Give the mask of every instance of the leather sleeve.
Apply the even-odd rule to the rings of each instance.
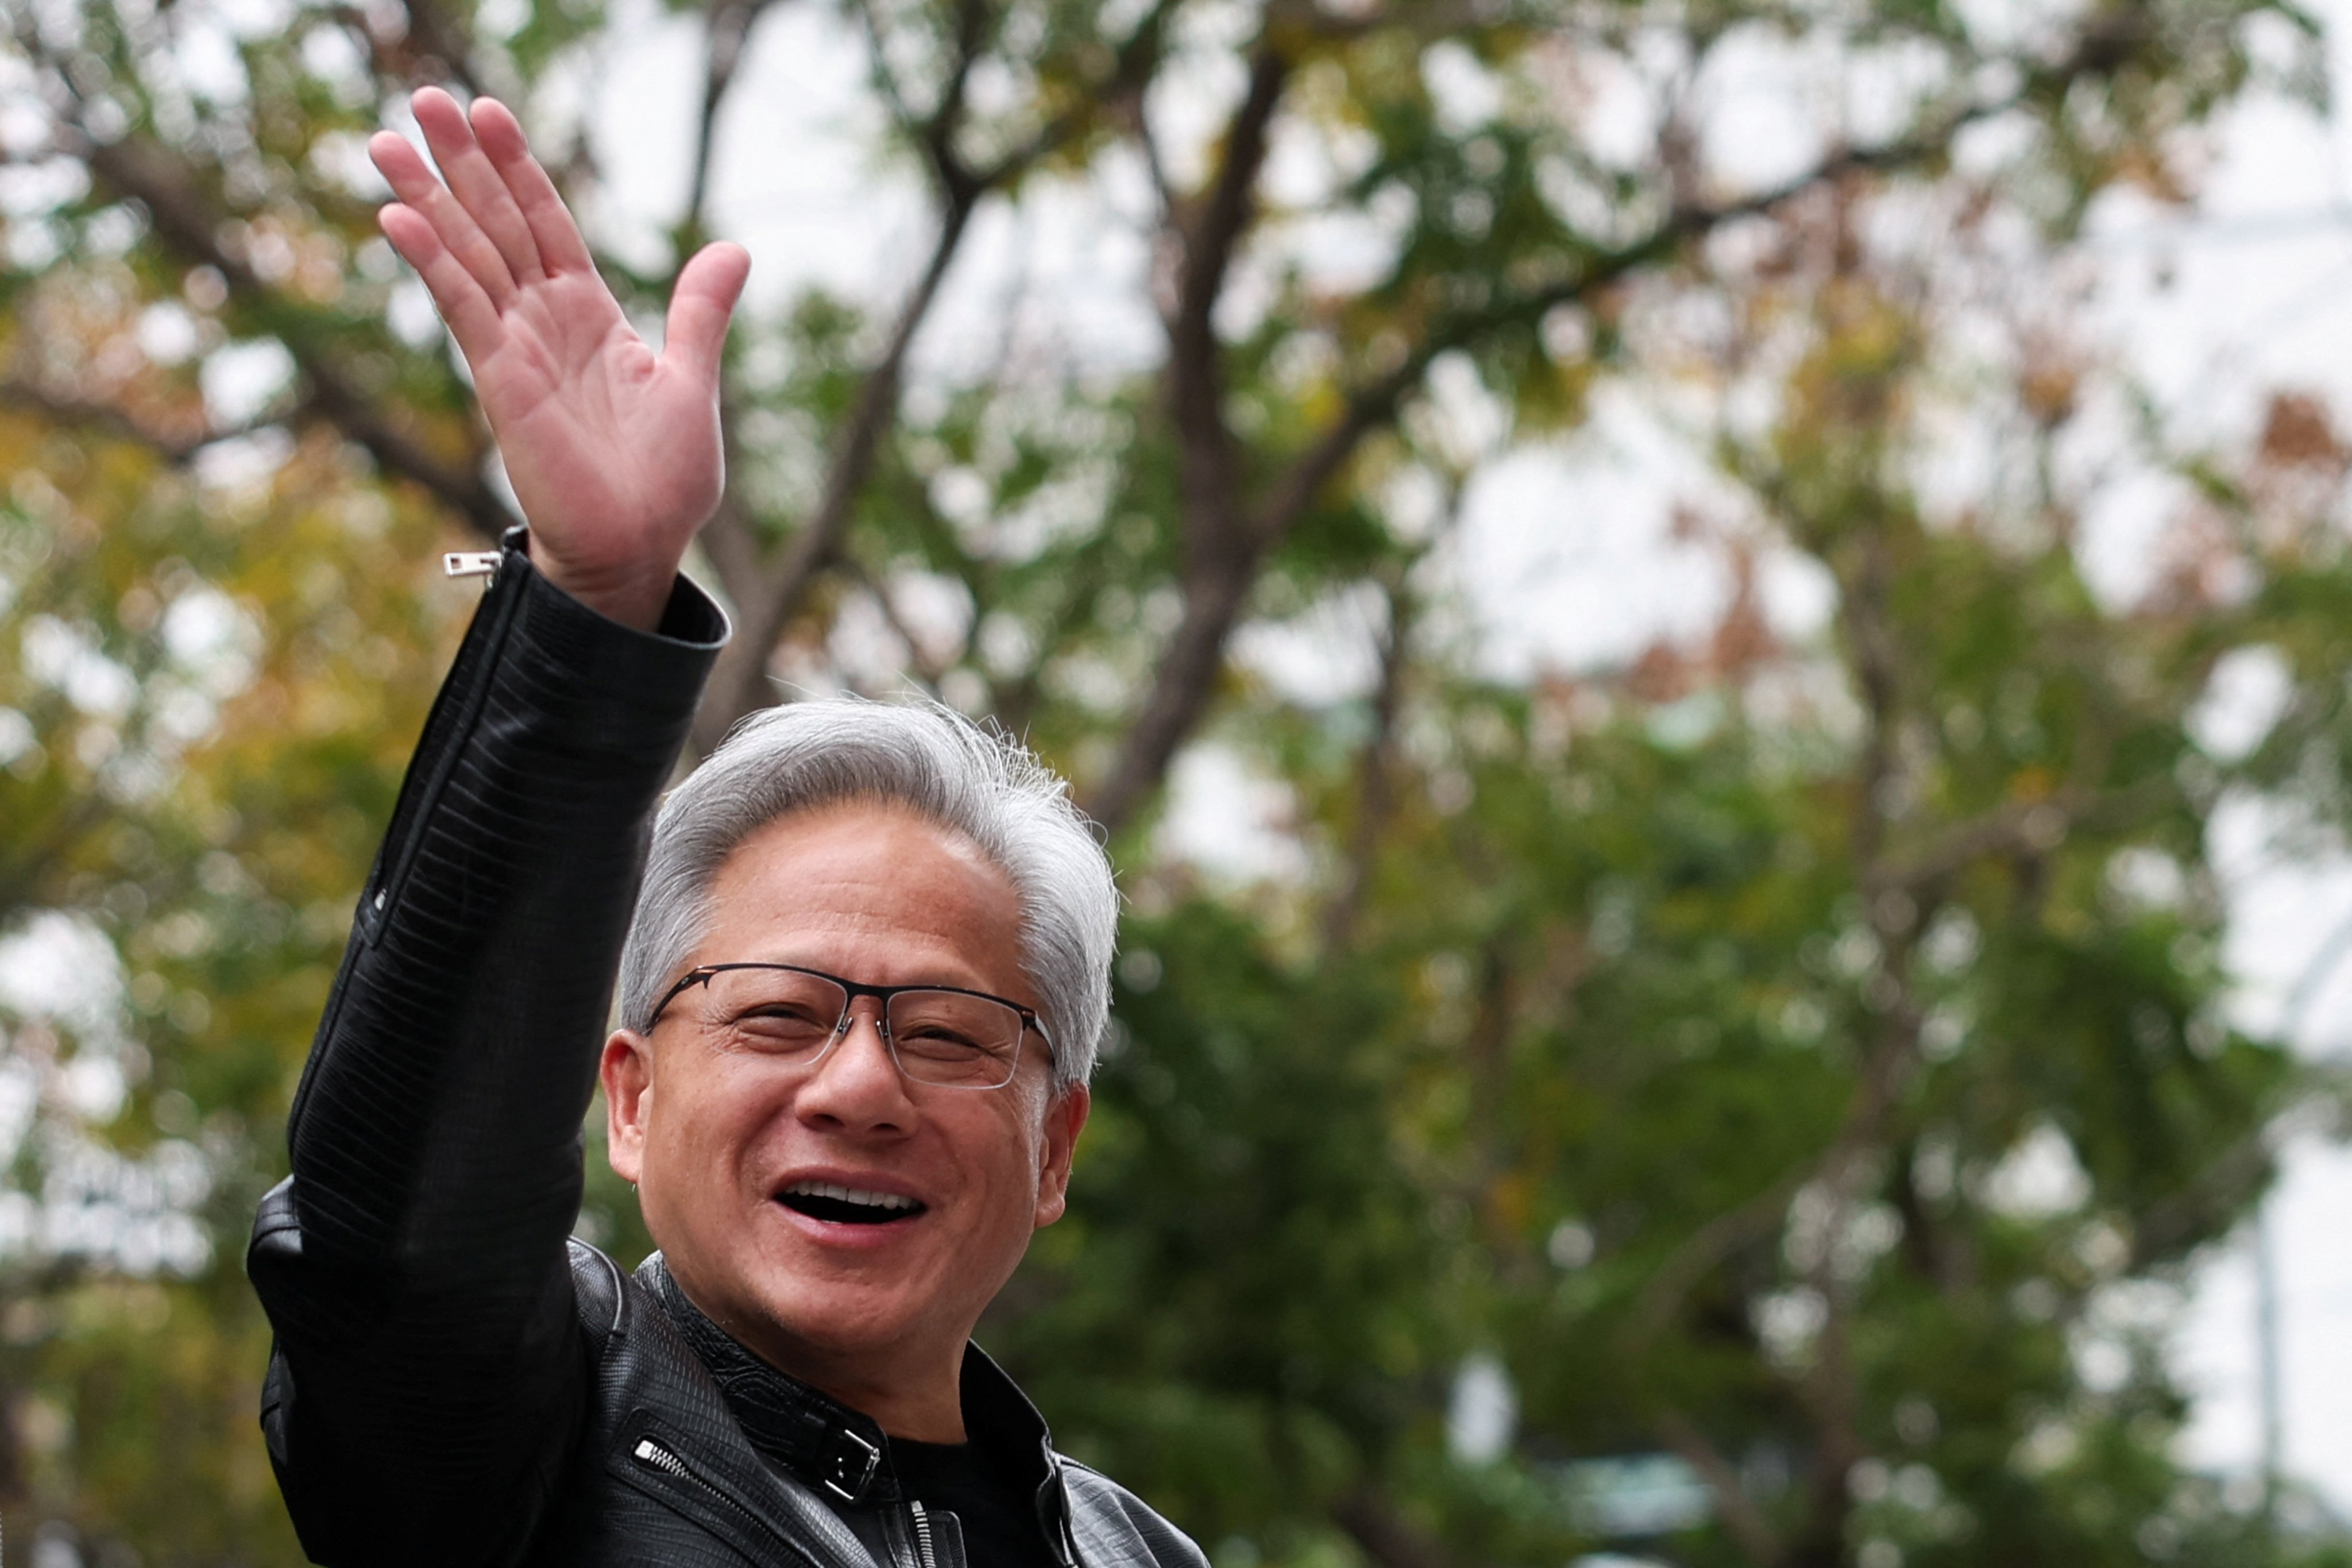
[[[710,601],[681,579],[658,635],[609,622],[553,587],[530,565],[516,533],[431,712],[373,871],[289,1120],[292,1174],[263,1203],[247,1268],[278,1336],[263,1410],[273,1461],[307,1552],[320,1563],[509,1561],[522,1552],[578,1427],[588,1370],[565,1251],[583,1189],[581,1131],[607,1020],[614,971],[638,883],[649,813],[672,768],[726,623]]]

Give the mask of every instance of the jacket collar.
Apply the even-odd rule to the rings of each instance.
[[[636,1277],[655,1293],[671,1321],[714,1379],[731,1414],[759,1453],[837,1505],[862,1506],[899,1501],[901,1494],[890,1454],[890,1439],[872,1418],[764,1362],[719,1328],[687,1298],[656,1252],[640,1266]],[[1055,1513],[1067,1518],[1058,1463],[1045,1420],[1016,1384],[975,1344],[968,1344],[962,1364],[961,1393],[967,1434],[999,1463],[1019,1463],[1024,1478]]]

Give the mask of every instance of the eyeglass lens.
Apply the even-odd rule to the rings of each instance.
[[[835,1039],[848,1009],[849,994],[838,983],[799,971],[755,968],[721,969],[681,997],[716,1048],[814,1062]],[[885,1037],[901,1070],[912,1080],[945,1087],[994,1088],[1012,1080],[1024,1026],[1021,1015],[1005,1003],[956,992],[910,989],[892,994],[887,1004]]]

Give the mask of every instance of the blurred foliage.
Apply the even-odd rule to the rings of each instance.
[[[2207,119],[2248,91],[2315,97],[2316,29],[2284,4],[2123,0],[2002,21],[1937,5],[1113,5],[873,3],[824,13],[865,44],[877,171],[934,201],[944,278],[971,224],[1094,199],[1150,252],[1129,302],[1165,331],[1157,356],[1106,351],[1051,308],[1003,307],[992,355],[908,357],[934,296],[884,302],[807,289],[748,312],[730,367],[731,489],[703,563],[746,626],[743,689],[920,687],[1030,735],[1111,822],[1132,914],[1075,1201],[982,1326],[1072,1449],[1139,1489],[1233,1567],[1562,1563],[1605,1550],[1702,1567],[2352,1563],[2316,1500],[2190,1473],[2174,1453],[2189,1407],[2164,1355],[2189,1266],[2261,1197],[2276,1140],[2332,1114],[2336,1090],[2227,1011],[2215,816],[2252,812],[2291,844],[2339,845],[2352,734],[2345,440],[2318,400],[2283,390],[2249,439],[2220,446],[2169,427],[2094,339],[2075,236],[2105,204],[2187,202]],[[92,1563],[295,1563],[253,1420],[266,1332],[236,1264],[359,883],[467,596],[432,566],[507,520],[463,379],[371,225],[360,146],[404,84],[437,78],[515,97],[574,195],[597,195],[596,147],[558,111],[634,23],[591,3],[11,2],[0,112],[0,1475],[10,1563],[43,1542]],[[1503,673],[1479,643],[1460,575],[1462,514],[1502,459],[1566,447],[1604,398],[1650,400],[1692,441],[1677,530],[1704,625],[1606,668]],[[1726,172],[1719,73],[1819,65],[1887,99],[1830,110],[1816,163],[1761,191]],[[1222,758],[1274,793],[1279,862],[1249,878],[1202,867],[1157,806],[1176,757]],[[2081,567],[2083,521],[2127,479],[2166,511],[2144,583],[2100,587]],[[725,0],[700,12],[713,121],[769,7]],[[610,275],[646,308],[716,210],[698,199]],[[584,1232],[634,1262],[648,1241],[593,1145]],[[1281,637],[1361,679],[1300,683],[1263,650]]]
[[[121,444],[77,443],[15,416],[0,422],[15,486],[0,526],[9,593],[0,630],[14,656],[0,668],[9,764],[0,777],[6,916],[17,970],[58,978],[5,999],[10,1029],[0,1106],[12,1176],[0,1198],[0,1364],[10,1395],[5,1468],[18,1551],[31,1550],[26,1508],[209,1561],[293,1558],[292,1538],[254,1432],[252,1369],[268,1333],[236,1264],[252,1205],[275,1173],[289,1079],[338,963],[353,897],[455,624],[450,605],[420,599],[417,564],[440,531],[425,510],[384,495],[331,442],[308,442],[266,481],[215,490]]]

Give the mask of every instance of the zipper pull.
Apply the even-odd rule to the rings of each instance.
[[[497,551],[478,551],[475,552],[450,552],[444,554],[444,571],[446,577],[481,576],[490,580],[485,586],[493,585],[501,559],[500,552]]]
[[[635,1458],[641,1462],[677,1477],[687,1478],[689,1473],[684,1462],[649,1438],[641,1438],[633,1450]]]
[[[908,1499],[908,1505],[912,1517],[920,1568],[938,1568],[931,1522],[926,1507],[919,1500]]]

